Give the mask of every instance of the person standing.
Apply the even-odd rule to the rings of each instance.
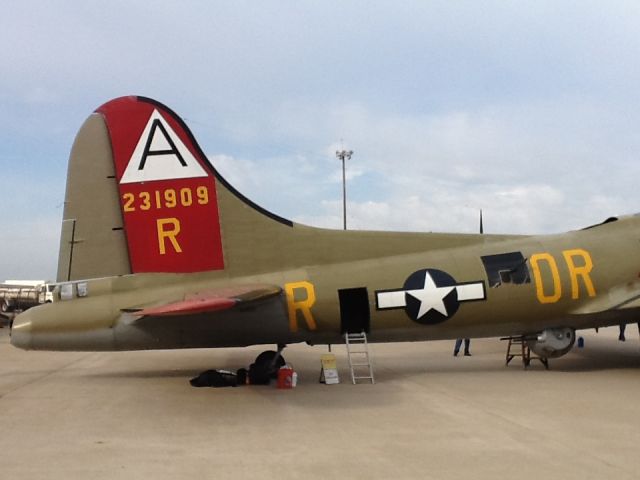
[[[464,340],[464,356],[471,356],[470,349],[470,339],[468,338],[457,338],[456,341],[453,354],[455,356],[457,356],[459,352],[463,342]]]

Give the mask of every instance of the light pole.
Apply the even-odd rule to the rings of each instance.
[[[345,161],[351,158],[353,151],[351,150],[336,150],[336,157],[342,161],[342,170],[343,192],[343,229],[345,230],[347,229],[346,216],[346,186],[345,165]]]

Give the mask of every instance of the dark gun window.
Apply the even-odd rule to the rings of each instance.
[[[490,287],[494,288],[504,284],[521,284],[530,283],[530,273],[526,261],[527,260],[520,251],[500,254],[484,256],[480,257],[484,265],[487,275]]]

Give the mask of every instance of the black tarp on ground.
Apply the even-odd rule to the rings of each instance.
[[[238,384],[237,377],[235,373],[223,370],[208,370],[203,372],[190,380],[190,384],[195,387],[236,387]]]

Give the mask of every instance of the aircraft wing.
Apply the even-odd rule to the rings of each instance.
[[[273,285],[250,285],[246,286],[238,286],[209,290],[185,295],[183,300],[142,308],[122,309],[123,312],[130,313],[140,318],[152,316],[156,317],[179,316],[213,312],[231,309],[239,306],[246,305],[262,300],[279,295],[282,291],[281,287]]]
[[[611,310],[622,310],[640,308],[640,282],[633,282],[631,283],[611,288],[606,294],[601,294],[593,300],[583,304],[572,312],[575,314],[590,314],[599,313]]]

